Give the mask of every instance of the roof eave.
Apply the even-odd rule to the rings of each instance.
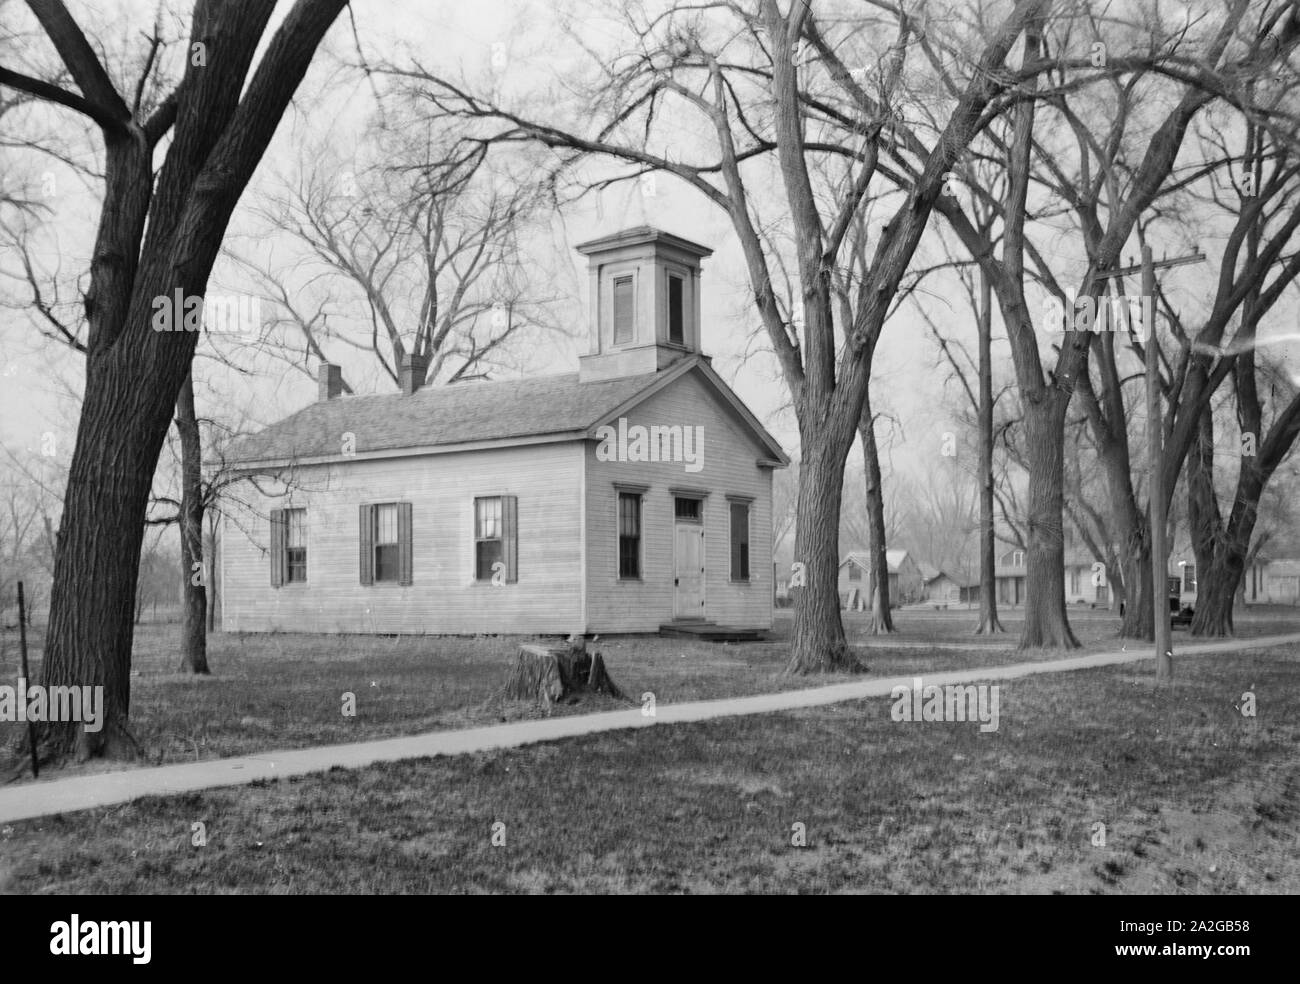
[[[300,457],[291,455],[217,463],[234,472],[255,472],[270,468],[299,467],[332,464],[342,464],[356,461],[412,457],[495,449],[507,447],[566,442],[582,440],[587,437],[586,430],[570,430],[562,432],[447,444],[385,449],[366,452],[357,452],[351,455],[335,454]]]

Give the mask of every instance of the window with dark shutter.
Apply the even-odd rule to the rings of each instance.
[[[613,284],[613,344],[624,344],[632,341],[634,336],[634,278],[630,275],[614,277]]]
[[[301,508],[284,510],[285,525],[284,566],[284,583],[301,583],[307,580],[306,510]]]
[[[400,569],[399,564],[398,507],[396,503],[384,503],[373,506],[374,522],[374,557],[373,578],[376,583],[399,581]]]
[[[280,588],[285,582],[285,562],[287,531],[287,524],[285,518],[285,510],[273,509],[270,513],[270,534],[269,543],[270,565],[270,579],[272,588]]]
[[[373,547],[374,521],[374,506],[370,504],[361,504],[359,508],[359,575],[361,584],[368,586],[374,584],[374,551]]]
[[[639,579],[641,575],[640,559],[641,545],[641,512],[642,496],[636,493],[618,493],[619,575],[619,579]]]
[[[503,536],[504,542],[505,578],[507,583],[516,583],[518,579],[518,505],[516,496],[502,496]]]
[[[503,523],[503,505],[502,496],[474,498],[475,526],[475,579],[481,581],[490,581],[493,576],[493,564],[500,563],[505,564],[505,545]]]
[[[408,502],[402,502],[397,505],[398,515],[399,578],[399,583],[404,586],[410,586],[413,582],[412,545],[412,504]]]
[[[731,502],[730,510],[731,581],[748,581],[750,577],[749,564],[749,548],[750,544],[749,515],[750,508],[747,503]]]

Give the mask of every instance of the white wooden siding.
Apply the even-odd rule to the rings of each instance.
[[[252,508],[225,520],[221,555],[225,630],[230,631],[302,631],[332,633],[568,633],[582,628],[580,494],[583,473],[583,446],[576,442],[391,459],[363,460],[303,468],[291,497],[263,498],[246,485]],[[363,586],[359,583],[358,503],[411,501],[413,585],[387,583]],[[499,587],[474,581],[473,501],[475,496],[514,495],[518,497],[518,582]],[[300,506],[307,508],[307,582],[271,588],[268,546],[270,509]]]
[[[771,468],[758,468],[756,460],[770,455],[692,373],[687,375],[627,413],[628,426],[704,426],[703,469],[688,473],[683,462],[630,462],[597,460],[595,441],[586,446],[587,631],[596,632],[648,632],[673,619],[674,499],[671,488],[699,489],[710,493],[703,503],[705,538],[705,618],[720,624],[769,629],[772,623],[772,584]],[[642,579],[635,581],[618,580],[617,483],[645,486],[642,515]],[[750,521],[750,581],[730,582],[729,495],[752,497]]]
[[[855,588],[859,589],[866,601],[871,603],[870,572],[865,566],[861,570],[860,580],[850,580],[849,574],[855,563],[851,559],[847,563],[842,563],[838,570],[837,579],[838,592],[843,604],[851,591]]]

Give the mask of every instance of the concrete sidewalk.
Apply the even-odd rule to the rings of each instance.
[[[334,767],[361,768],[375,763],[513,747],[600,732],[806,708],[871,697],[888,697],[895,685],[911,685],[912,677],[894,677],[736,698],[658,705],[654,717],[645,716],[641,709],[569,716],[405,737],[283,751],[240,757],[38,781],[0,789],[0,823],[124,803],[140,797],[169,795],[326,771]],[[1026,676],[1137,662],[1153,658],[1147,643],[1137,650],[1091,654],[1054,660],[923,674],[924,683],[939,685],[1013,679]],[[1182,657],[1292,645],[1300,648],[1300,634],[1285,635],[1192,644],[1175,651],[1175,661]]]

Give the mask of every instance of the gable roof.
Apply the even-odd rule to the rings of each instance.
[[[928,563],[917,562],[923,581],[927,584],[941,577],[946,577],[960,587],[970,587],[979,583],[978,577],[973,578],[968,574],[959,572],[955,573],[949,569],[936,567]]]
[[[774,464],[787,465],[790,459],[702,356],[690,356],[654,373],[582,382],[575,373],[493,382],[463,383],[426,387],[407,397],[399,393],[343,397],[313,403],[257,433],[234,442],[226,454],[226,462],[243,466],[340,459],[342,434],[353,433],[358,458],[384,452],[413,452],[466,445],[493,445],[594,437],[595,428],[621,414],[693,369],[769,453]]]
[[[920,570],[920,579],[928,584],[939,577],[946,577],[960,588],[968,588],[979,584],[979,576],[972,577],[969,572],[957,571],[944,567],[935,567],[935,565],[918,561],[917,566]]]
[[[903,562],[908,556],[908,552],[903,549],[885,550],[888,573],[898,573]],[[850,551],[839,566],[842,567],[852,561],[865,570],[870,570],[870,558],[868,552]]]

